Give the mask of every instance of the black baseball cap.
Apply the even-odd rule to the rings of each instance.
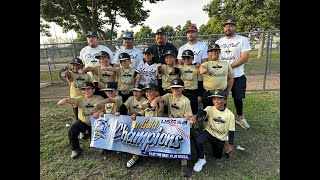
[[[214,90],[213,93],[209,96],[208,97],[208,98],[219,97],[226,99],[227,97],[227,95],[225,91],[221,89],[216,89],[218,90]]]
[[[190,31],[193,31],[198,32],[198,31],[197,27],[193,25],[194,26],[191,26],[186,29],[186,33]]]
[[[176,57],[176,55],[174,51],[173,50],[169,50],[165,52],[163,56],[165,57],[167,55],[174,55],[172,56]]]
[[[110,58],[110,55],[105,51],[101,51],[94,57],[97,59],[99,59],[101,57],[105,57]]]
[[[150,83],[146,84],[146,86],[142,89],[145,91],[148,89],[152,89],[158,91],[158,86],[154,83]]]
[[[232,24],[236,26],[237,26],[236,21],[235,19],[231,18],[228,19],[223,23],[223,27],[224,26],[228,24]]]
[[[150,47],[148,47],[144,49],[143,54],[155,54],[153,49]]]
[[[74,64],[83,65],[83,63],[81,59],[77,58],[73,58],[70,63],[69,61],[69,64]]]
[[[91,36],[95,37],[99,36],[97,34],[97,32],[93,31],[89,31],[86,36],[87,37]]]
[[[119,61],[124,60],[130,59],[129,60],[131,59],[129,54],[124,52],[119,54],[119,60],[118,58]]]
[[[127,32],[128,33],[124,33],[122,37],[122,39],[133,39],[133,33]]]
[[[105,87],[106,88],[99,90],[102,91],[112,91],[117,89],[117,84],[114,82],[108,82]]]
[[[208,52],[212,50],[221,50],[219,45],[218,44],[214,44],[206,51]]]
[[[162,28],[159,28],[156,32],[155,34],[161,33],[166,34],[167,34],[166,30]]]
[[[194,57],[194,54],[192,50],[186,49],[188,50],[185,50],[183,51],[181,56],[184,57]]]
[[[170,88],[177,87],[184,87],[184,83],[182,79],[178,78],[176,78],[172,80],[170,84]]]
[[[92,88],[92,89],[96,87],[95,86],[92,82],[89,82],[87,81],[83,83],[81,89]]]
[[[145,86],[141,84],[138,84],[137,86],[136,84],[132,90],[133,91],[142,91]]]

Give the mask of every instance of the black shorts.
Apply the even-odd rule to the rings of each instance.
[[[235,78],[234,79],[234,80],[233,86],[231,90],[232,94],[232,97],[235,99],[243,99],[245,98],[246,88],[246,79],[245,75],[242,75],[242,76]]]

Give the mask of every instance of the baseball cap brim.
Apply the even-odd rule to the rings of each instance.
[[[177,87],[183,87],[185,86],[179,85],[171,85],[170,88]]]
[[[210,49],[208,49],[207,52],[211,51],[212,50],[220,50],[222,49],[212,48]]]
[[[221,95],[211,95],[206,98],[211,98],[216,97],[227,98]]]
[[[114,88],[106,88],[104,89],[100,89],[100,91],[112,91],[116,89]]]
[[[71,62],[68,64],[74,64],[83,65],[83,64],[76,62]]]
[[[134,88],[130,90],[134,91],[143,91],[143,89],[136,88]]]
[[[223,23],[223,27],[224,26],[228,24],[232,24],[236,26],[237,26],[236,23],[232,22],[226,22],[228,23]]]
[[[128,58],[122,58],[117,60],[120,60],[118,61],[125,60],[131,60]]]
[[[189,55],[181,55],[181,57],[193,57],[195,56]]]
[[[82,89],[88,89],[89,88],[94,89],[94,87],[90,86],[86,86],[81,88]]]
[[[101,57],[105,57],[110,58],[110,56],[102,55],[98,55],[94,57],[97,59],[99,59]]]
[[[89,36],[97,37],[97,35],[89,34],[87,35],[85,36],[87,37],[91,37]]]

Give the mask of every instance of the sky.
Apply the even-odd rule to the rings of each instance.
[[[159,28],[163,26],[168,25],[175,27],[179,25],[184,26],[187,20],[191,20],[191,22],[196,24],[199,28],[201,25],[206,23],[209,19],[207,13],[202,10],[203,6],[209,3],[212,0],[163,0],[165,1],[160,1],[155,4],[151,4],[148,2],[144,2],[144,9],[149,9],[150,11],[149,16],[144,23],[144,25],[148,25],[154,32]],[[76,38],[76,33],[72,31],[66,33],[62,33],[61,27],[53,23],[49,23],[51,27],[50,32],[51,30],[52,37],[58,37],[66,38],[64,37],[72,38]],[[121,26],[117,28],[118,36],[121,32],[121,30],[132,30],[137,33],[142,26],[138,26],[131,28],[127,20],[123,18],[117,18]],[[40,35],[40,43],[45,43],[47,38]]]

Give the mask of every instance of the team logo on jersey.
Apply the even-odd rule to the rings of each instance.
[[[110,77],[111,75],[107,73],[102,73],[102,76],[105,77]]]
[[[83,115],[86,116],[90,116],[92,113],[94,107],[95,106],[89,103],[86,105],[85,104],[85,108],[90,112],[88,113],[83,112]]]
[[[184,71],[184,73],[193,73],[193,70],[192,72],[189,68],[188,70]]]
[[[215,66],[211,66],[213,67],[211,68],[218,69],[222,68],[222,66],[216,65]]]
[[[134,75],[128,74],[123,74],[123,77],[129,78],[127,77],[132,77]]]
[[[81,77],[76,77],[76,80],[79,81],[84,81],[86,79]]]
[[[176,110],[181,109],[175,104],[177,103],[175,103],[171,105],[171,108],[176,109]]]
[[[217,122],[218,124],[221,123],[225,123],[225,120],[224,120],[220,117],[216,118],[213,118],[213,121]]]
[[[139,106],[140,105],[136,105],[132,106],[135,111],[137,111]]]

